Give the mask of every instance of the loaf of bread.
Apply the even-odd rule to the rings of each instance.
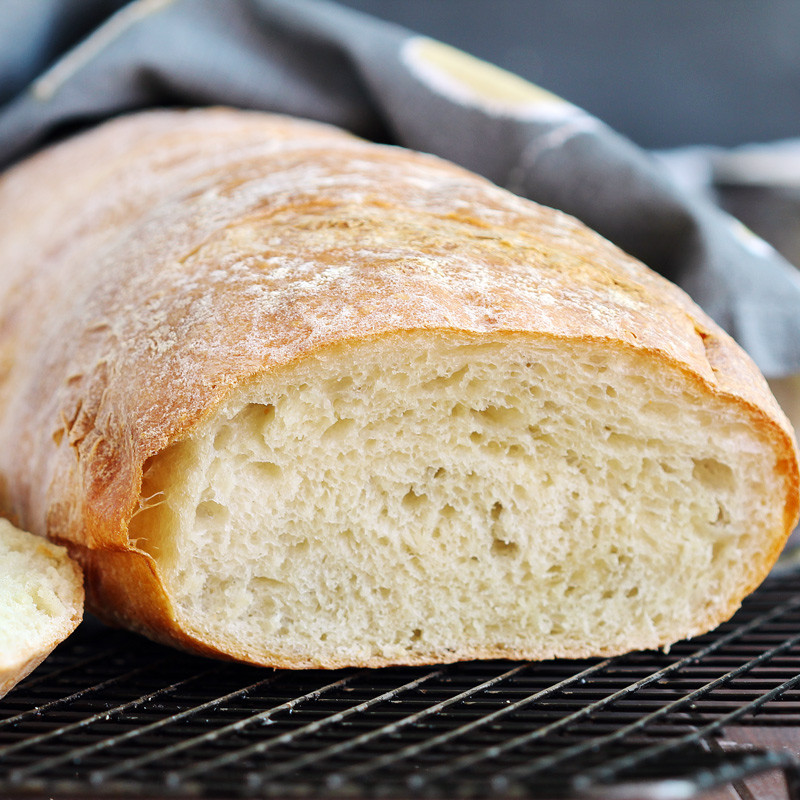
[[[80,568],[67,554],[65,549],[16,528],[4,519],[0,519],[0,697],[4,696],[11,688],[41,663],[48,654],[76,628],[83,615],[83,586]]]
[[[798,515],[798,468],[794,434],[749,357],[678,289],[568,216],[512,195],[452,164],[402,149],[371,144],[326,126],[252,112],[215,110],[145,112],[106,123],[15,166],[0,181],[0,252],[5,274],[0,291],[0,503],[5,514],[69,547],[85,568],[89,607],[103,618],[196,651],[286,668],[432,663],[477,658],[584,657],[657,647],[706,631],[730,616],[774,563]]]

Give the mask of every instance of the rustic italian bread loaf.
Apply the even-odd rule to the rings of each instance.
[[[4,696],[11,688],[41,663],[48,654],[76,628],[83,615],[83,588],[80,568],[67,554],[65,549],[16,528],[4,519],[0,519],[0,697]]]
[[[795,444],[788,423],[749,358],[679,290],[568,216],[518,198],[459,168],[427,156],[367,143],[322,125],[259,114],[219,109],[149,112],[113,121],[15,166],[0,182],[0,254],[5,272],[0,301],[0,466],[3,509],[34,530],[68,546],[85,566],[89,607],[104,618],[197,651],[283,667],[414,664],[488,657],[540,658],[610,654],[664,645],[709,629],[728,618],[774,563],[798,513],[798,470]]]

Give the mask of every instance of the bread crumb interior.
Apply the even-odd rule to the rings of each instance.
[[[16,528],[3,518],[0,522],[0,670],[21,663],[44,644],[51,644],[65,635],[64,631],[76,613],[76,594],[74,569],[69,563],[64,549]]]
[[[537,658],[610,653],[661,645],[708,628],[729,612],[730,595],[748,589],[761,538],[753,520],[780,527],[780,504],[771,501],[773,453],[744,415],[722,398],[708,397],[667,366],[655,373],[652,358],[590,342],[570,343],[499,336],[490,341],[430,332],[357,343],[324,352],[241,389],[193,434],[146,462],[140,509],[130,523],[131,538],[154,556],[183,623],[225,648],[231,643],[257,660],[292,659],[302,666],[407,663],[501,654]]]

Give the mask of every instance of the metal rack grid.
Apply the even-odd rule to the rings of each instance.
[[[684,798],[771,768],[785,772],[788,797],[800,800],[800,761],[787,751],[723,745],[733,729],[796,729],[800,746],[800,569],[770,578],[731,621],[709,635],[675,645],[668,653],[637,653],[611,659],[533,663],[477,662],[430,668],[323,671],[273,671],[193,657],[151,643],[131,634],[85,623],[44,665],[0,702],[0,797],[77,797],[518,797],[586,796]]]

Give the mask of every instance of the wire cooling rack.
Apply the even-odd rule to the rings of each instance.
[[[783,772],[782,796],[800,800],[800,762],[791,751],[735,743],[743,731],[781,731],[800,753],[800,569],[771,577],[731,621],[711,634],[676,645],[667,653],[636,653],[612,659],[531,663],[475,662],[432,668],[324,671],[274,671],[203,659],[170,650],[131,634],[86,623],[31,676],[0,702],[0,797],[94,798],[283,797],[315,798],[412,797],[549,798],[553,797],[688,798],[720,785],[745,787],[738,796],[753,800],[743,780],[770,769]]]

